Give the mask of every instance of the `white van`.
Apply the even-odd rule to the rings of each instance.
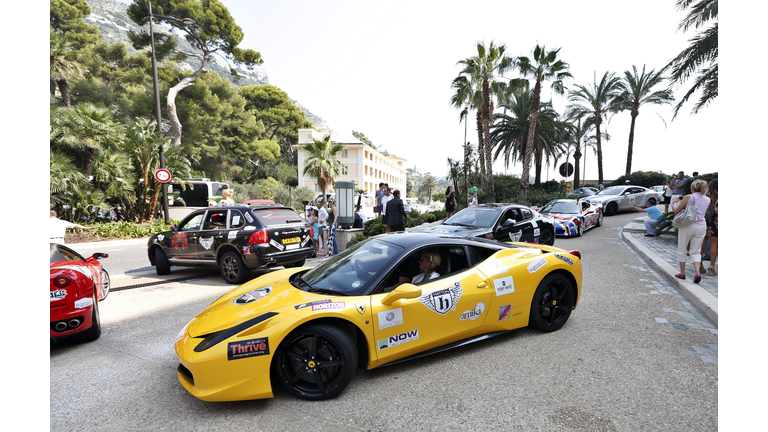
[[[178,183],[173,182],[168,184],[168,197],[169,219],[181,220],[193,211],[211,206],[217,206],[216,202],[209,201],[209,198],[220,195],[222,190],[229,188],[228,183],[213,181],[207,178],[191,178]]]

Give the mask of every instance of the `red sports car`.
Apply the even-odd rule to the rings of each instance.
[[[593,227],[601,226],[603,221],[603,212],[602,205],[598,203],[592,203],[586,200],[564,199],[559,200],[552,200],[539,210],[540,213],[552,216],[555,220],[555,236],[562,237],[581,236],[587,230]]]
[[[55,342],[60,339],[76,335],[78,339],[91,341],[99,338],[101,331],[98,302],[106,298],[109,292],[110,279],[106,270],[102,269],[99,259],[108,257],[107,253],[96,253],[88,258],[84,258],[72,249],[60,244],[50,243],[50,331],[51,341]]]

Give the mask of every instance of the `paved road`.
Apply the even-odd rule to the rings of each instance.
[[[173,342],[178,331],[195,315],[230,288],[217,277],[115,292],[101,306],[104,331],[99,341],[87,344],[51,346],[50,359],[50,418],[52,431],[157,430],[331,430],[336,431],[401,430],[637,431],[641,430],[690,431],[717,430],[718,402],[717,329],[620,238],[621,228],[637,215],[629,213],[606,218],[604,226],[587,232],[583,238],[558,239],[555,246],[582,251],[584,271],[584,287],[580,305],[560,331],[544,335],[529,328],[433,356],[371,371],[359,368],[347,389],[337,399],[309,403],[277,390],[274,399],[231,403],[205,403],[189,395],[178,382]]]

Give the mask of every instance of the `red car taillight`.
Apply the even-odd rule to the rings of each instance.
[[[55,277],[53,281],[54,286],[58,288],[64,288],[68,286],[71,282],[71,280],[68,276],[64,275],[60,275],[56,277]]]
[[[310,226],[309,229],[309,233],[310,237],[314,238],[314,230],[312,226]]]
[[[575,251],[569,251],[566,253],[579,257],[577,258],[581,259],[581,253],[579,251],[573,250]]]
[[[257,231],[251,234],[248,241],[249,244],[259,244],[268,243],[269,240],[268,235],[266,230],[260,230],[262,231]]]

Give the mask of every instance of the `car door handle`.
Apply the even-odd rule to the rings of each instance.
[[[484,289],[482,288],[487,288],[490,286],[484,281],[483,281],[478,284],[477,283],[477,288]]]

